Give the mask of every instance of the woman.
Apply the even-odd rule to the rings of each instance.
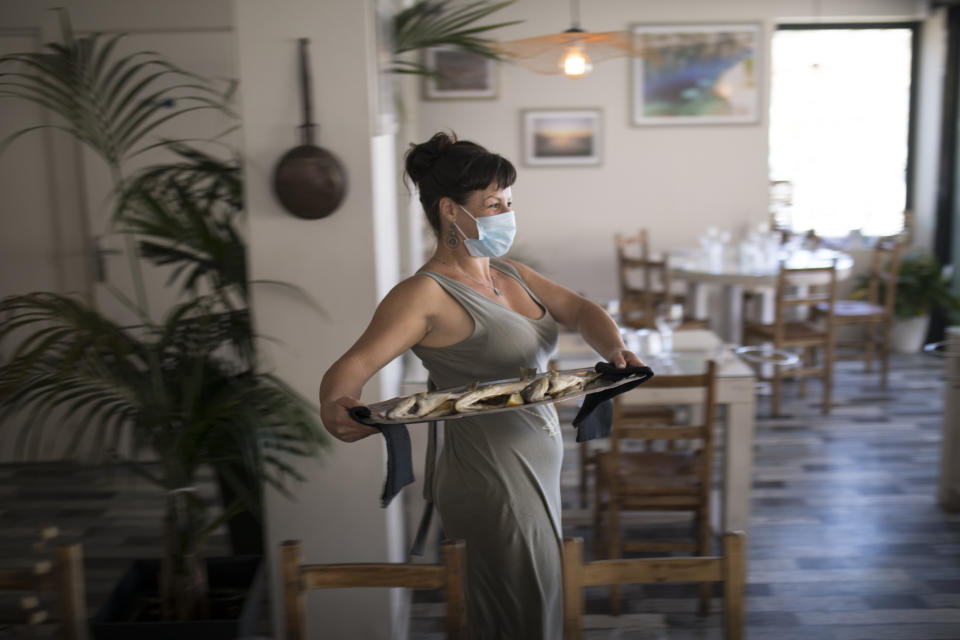
[[[432,258],[412,277],[400,283],[382,300],[363,336],[325,373],[320,389],[323,425],[336,437],[349,443],[379,432],[350,419],[346,409],[359,404],[363,384],[382,367],[409,348],[422,360],[436,389],[517,376],[523,366],[544,371],[556,344],[558,322],[580,332],[588,343],[614,366],[643,365],[623,344],[617,326],[600,307],[517,262],[497,259],[508,251],[516,231],[511,192],[517,173],[510,162],[476,144],[439,133],[423,144],[412,145],[406,156],[405,174],[418,186],[420,201],[439,242]],[[465,540],[467,557],[467,615],[471,638],[553,639],[562,637],[561,510],[559,483],[562,451],[557,415],[552,405],[540,405],[487,416],[472,416],[445,423],[445,442],[437,464],[434,500],[448,538]]]

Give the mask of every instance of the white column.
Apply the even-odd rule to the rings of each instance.
[[[942,435],[938,502],[946,511],[960,511],[960,326],[947,329],[947,355],[945,389],[945,402]]]
[[[324,309],[319,314],[285,290],[259,284],[254,290],[254,314],[258,333],[276,340],[262,344],[275,371],[305,396],[315,400],[322,373],[359,337],[378,301],[397,280],[395,153],[393,137],[375,135],[375,18],[372,2],[288,0],[281,4],[256,0],[234,0],[243,130],[251,280],[280,280],[303,287]],[[302,541],[306,563],[404,560],[400,499],[384,511],[378,504],[386,463],[382,438],[378,436],[350,445],[337,442],[316,460],[293,460],[307,481],[288,485],[295,497],[292,501],[272,491],[266,497],[266,532],[271,564],[275,638],[283,638],[278,545],[287,538]],[[301,113],[297,66],[297,38],[310,38],[315,123],[319,125],[317,143],[338,156],[348,172],[348,194],[339,209],[326,219],[310,221],[295,218],[281,208],[271,192],[272,167],[285,151],[297,144]],[[307,636],[363,638],[406,638],[407,610],[399,590],[364,590],[313,591],[307,596]],[[399,379],[397,366],[390,366],[366,386],[364,400],[371,401],[395,395]]]

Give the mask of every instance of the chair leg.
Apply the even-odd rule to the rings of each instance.
[[[604,549],[604,540],[606,533],[604,528],[603,505],[601,498],[604,482],[599,470],[595,479],[594,504],[593,510],[594,538],[593,554],[595,558],[603,557]]]
[[[832,404],[832,389],[833,373],[834,355],[831,347],[828,343],[825,348],[823,363],[823,399],[822,414],[827,415],[830,413]]]
[[[588,444],[585,442],[579,444],[579,469],[580,473],[579,478],[579,500],[580,508],[586,508],[587,498],[587,460],[588,452],[587,448]]]
[[[886,389],[888,385],[889,362],[890,342],[890,334],[891,326],[889,321],[885,321],[878,327],[879,333],[878,339],[880,344],[878,344],[880,351],[879,356],[881,363],[881,386]]]
[[[615,496],[611,496],[609,507],[609,511],[608,524],[609,522],[607,558],[614,559],[619,559],[621,556],[621,543],[619,509],[619,505]],[[622,602],[621,589],[619,585],[611,585],[610,590],[610,604],[611,614],[616,616],[620,615]]]
[[[874,360],[877,356],[876,351],[876,346],[877,338],[874,331],[875,327],[873,323],[867,323],[865,327],[866,338],[865,343],[865,366],[864,371],[867,373],[872,373],[873,369]]]
[[[698,511],[697,515],[698,523],[698,550],[697,555],[702,556],[710,556],[712,551],[711,546],[711,527],[709,514],[709,510],[705,508]],[[704,616],[709,614],[711,601],[712,589],[712,582],[702,582],[699,586],[699,615]]]
[[[774,418],[780,416],[781,375],[778,367],[773,367],[772,378],[771,413]]]
[[[802,353],[802,360],[804,368],[810,368],[813,364],[813,349],[810,347],[804,347]],[[802,399],[807,397],[807,376],[802,376],[799,380],[799,394]]]

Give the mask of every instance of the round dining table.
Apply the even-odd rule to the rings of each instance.
[[[743,289],[758,290],[763,293],[763,322],[773,322],[773,293],[779,271],[779,262],[761,265],[751,261],[745,261],[734,255],[726,255],[720,260],[712,260],[702,250],[672,250],[668,252],[671,275],[674,280],[682,280],[688,284],[687,313],[697,318],[708,318],[711,328],[727,342],[738,345],[742,343]],[[835,260],[838,281],[846,279],[852,271],[854,260],[849,254],[829,249],[797,249],[780,258],[787,268],[809,268],[830,266]],[[721,305],[717,312],[708,313],[707,293],[704,289],[711,286],[721,288]],[[809,285],[825,284],[825,276],[810,277]]]

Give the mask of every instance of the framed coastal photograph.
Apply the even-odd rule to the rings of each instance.
[[[557,109],[527,110],[522,111],[523,156],[525,164],[533,166],[558,165],[599,165],[601,161],[601,124],[602,114],[600,108],[563,110]]]
[[[461,99],[492,99],[497,97],[496,74],[496,61],[472,52],[453,47],[434,47],[426,50],[424,64],[434,75],[424,76],[424,98],[430,100]]]
[[[718,24],[714,25],[633,25],[634,48],[642,54],[633,58],[631,66],[632,94],[632,122],[636,125],[693,124],[738,124],[758,122],[760,105],[759,67],[762,44],[761,24]]]

